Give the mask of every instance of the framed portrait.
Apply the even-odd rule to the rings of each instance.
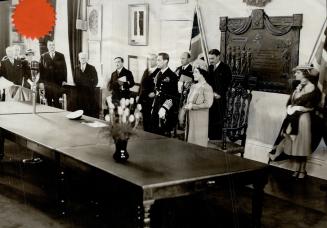
[[[88,6],[87,9],[87,15],[88,33],[88,38],[89,40],[93,40],[100,41],[102,37],[102,9],[101,5],[98,5],[94,6]]]
[[[162,4],[168,5],[169,4],[183,4],[187,3],[187,0],[162,0]]]
[[[128,37],[128,41],[129,45],[142,46],[148,45],[149,20],[149,5],[147,4],[132,4],[134,5],[129,5],[129,10]]]

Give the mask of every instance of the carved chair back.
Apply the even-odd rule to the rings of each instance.
[[[227,103],[224,117],[223,136],[223,150],[226,150],[227,137],[231,142],[235,142],[241,139],[241,145],[245,147],[246,133],[248,123],[248,119],[249,109],[252,98],[252,93],[244,87],[242,82],[238,81],[234,81],[231,86],[228,90],[226,96],[226,101]]]

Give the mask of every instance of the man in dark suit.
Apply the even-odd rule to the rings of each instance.
[[[45,95],[47,99],[48,104],[52,105],[56,107],[60,108],[59,99],[61,95],[63,90],[62,86],[66,84],[67,78],[67,68],[64,55],[62,53],[55,51],[55,45],[54,41],[48,41],[47,44],[48,52],[41,55],[40,64],[40,80],[39,82],[44,84],[45,88]]]
[[[178,79],[173,71],[168,67],[169,57],[168,53],[159,53],[157,59],[157,65],[160,70],[156,76],[154,80],[155,84],[155,96],[151,113],[152,115],[152,124],[154,132],[163,135],[167,136],[171,136],[171,132],[176,125],[178,113],[178,106],[179,98],[177,84]]]
[[[77,108],[84,110],[84,114],[90,116],[97,118],[99,117],[99,108],[96,100],[95,99],[95,89],[98,83],[97,71],[96,71],[95,67],[87,63],[87,54],[82,51],[79,55],[79,61],[80,63],[75,69],[74,81],[76,86],[78,95],[77,98]]]
[[[2,59],[1,64],[0,72],[0,76],[3,76],[8,80],[12,82],[17,85],[22,85],[23,81],[23,70],[22,61],[19,59],[15,59],[14,52],[15,54],[14,48],[12,47],[7,47],[6,50],[6,56]]]
[[[216,49],[213,49],[209,51],[209,73],[206,79],[209,85],[213,88],[214,96],[214,101],[209,111],[209,136],[208,134],[210,140],[214,140],[221,139],[222,135],[223,119],[226,106],[226,93],[231,83],[232,78],[232,74],[230,69],[228,65],[224,63],[220,60],[220,51]]]
[[[181,62],[181,66],[177,67],[175,71],[178,77],[178,79],[181,79],[181,76],[184,75],[185,77],[189,77],[192,81],[193,79],[192,65],[190,64],[191,60],[191,56],[190,53],[186,52],[183,52],[180,58]]]
[[[107,87],[111,93],[112,97],[112,101],[115,103],[119,103],[120,99],[123,98],[130,98],[131,93],[130,90],[134,85],[135,84],[134,79],[134,78],[131,71],[127,70],[123,65],[125,60],[121,57],[116,57],[114,60],[116,66],[116,70],[111,74],[111,78],[107,86]]]
[[[151,117],[151,112],[153,101],[155,96],[154,89],[155,85],[154,84],[154,79],[157,74],[160,70],[157,66],[157,55],[155,54],[150,54],[148,60],[148,64],[149,68],[148,68],[144,71],[143,76],[141,80],[139,96],[139,103],[142,105],[143,123],[144,130],[147,131],[152,132]]]

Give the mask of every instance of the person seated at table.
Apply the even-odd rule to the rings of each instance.
[[[316,86],[309,80],[312,76],[310,73],[313,67],[309,65],[300,65],[293,69],[296,78],[299,82],[294,91],[292,92],[288,101],[286,110],[287,114],[283,122],[281,129],[274,145],[273,149],[269,154],[269,163],[272,161],[278,161],[286,159],[290,159],[294,160],[296,165],[293,177],[300,178],[304,178],[306,175],[306,164],[307,156],[312,153],[312,123],[311,114],[318,105],[321,99],[321,93],[317,86]]]
[[[77,101],[77,108],[84,110],[84,114],[90,116],[97,118],[99,117],[99,110],[97,102],[95,99],[95,89],[98,83],[98,79],[97,72],[94,66],[91,65],[87,62],[88,58],[86,52],[80,52],[78,56],[79,56],[79,61],[80,63],[75,69],[74,81],[77,89],[78,94]]]
[[[16,59],[15,56],[15,52],[14,48],[10,46],[6,48],[6,55],[1,62],[0,73],[0,75],[5,77],[8,80],[12,82],[17,85],[22,85],[23,81],[23,71],[22,62],[20,59]]]
[[[191,86],[190,91],[188,95],[186,103],[183,108],[179,114],[179,120],[181,123],[184,122],[184,114],[186,111],[186,140],[187,142],[207,147],[208,139],[209,108],[212,106],[214,96],[212,87],[207,83],[205,79],[207,72],[207,67],[204,61],[198,59],[193,64],[193,74],[195,83]]]
[[[109,82],[107,86],[108,89],[111,93],[113,103],[117,103],[118,104],[122,97],[123,98],[130,98],[131,94],[130,88],[131,88],[135,85],[134,78],[132,72],[126,69],[123,65],[125,60],[121,57],[117,57],[113,59],[116,67],[116,69],[111,75],[110,81]]]

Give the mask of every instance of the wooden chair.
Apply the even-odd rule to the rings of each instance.
[[[223,134],[222,136],[222,140],[215,140],[209,141],[209,147],[212,147],[220,149],[228,153],[235,154],[240,154],[242,158],[244,155],[246,136],[246,132],[248,124],[248,119],[249,109],[252,98],[252,93],[243,86],[242,82],[236,81],[232,83],[232,85],[227,92],[226,97],[227,103],[224,118],[224,125],[222,130]],[[240,141],[240,144],[235,142]]]

